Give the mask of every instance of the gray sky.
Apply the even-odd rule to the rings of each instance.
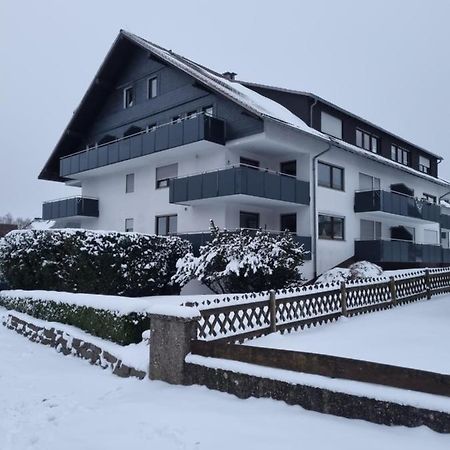
[[[450,179],[450,140],[448,136],[450,117],[450,0],[444,0],[315,0],[258,0],[197,1],[81,0],[74,1],[52,0],[0,0],[0,215],[10,212],[16,216],[40,217],[42,201],[74,194],[76,190],[54,182],[38,181],[37,176],[121,27],[219,71],[232,70],[242,79],[313,92],[397,134],[447,158],[440,167],[440,177]]]

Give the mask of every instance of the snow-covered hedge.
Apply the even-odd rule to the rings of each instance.
[[[383,276],[383,272],[382,268],[375,264],[367,261],[358,261],[349,266],[349,268],[343,268],[339,267],[333,268],[325,272],[316,280],[315,284],[338,283],[346,281],[377,278]]]
[[[179,292],[181,285],[170,280],[176,272],[176,261],[192,250],[188,242],[177,237],[156,236],[133,233],[103,232],[69,229],[61,230],[23,230],[10,232],[0,243],[0,269],[11,288],[31,290],[37,289],[58,291],[91,293],[110,295],[139,296],[154,295]]]
[[[75,326],[93,335],[124,345],[141,342],[143,331],[149,329],[150,323],[147,312],[129,312],[125,314],[117,310],[102,309],[83,305],[78,305],[61,301],[42,299],[36,298],[36,296],[16,295],[12,292],[4,291],[0,296],[0,306],[27,314],[38,319]]]
[[[200,247],[200,257],[195,257],[191,252],[177,262],[178,271],[173,279],[176,283],[184,284],[195,277],[216,293],[234,293],[257,292],[272,289],[281,289],[302,281],[301,270],[304,260],[304,253],[303,246],[295,242],[291,233],[274,234],[263,230],[241,230],[234,232],[223,231],[211,224],[211,240],[204,246]]]

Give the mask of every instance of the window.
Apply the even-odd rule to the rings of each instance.
[[[379,143],[379,138],[365,131],[356,128],[356,146],[360,147],[370,151],[374,153],[378,153]]]
[[[360,240],[381,240],[381,222],[374,221],[361,219],[360,222]]]
[[[428,174],[430,173],[430,168],[431,164],[430,159],[422,156],[419,156],[419,171]]]
[[[359,173],[359,188],[361,191],[374,190],[380,190],[380,179],[363,173]]]
[[[259,224],[259,214],[257,213],[245,212],[241,211],[240,214],[240,228],[258,229],[260,227]]]
[[[202,110],[203,113],[208,116],[213,116],[213,106],[211,105],[205,107],[203,107]]]
[[[158,81],[157,77],[153,77],[148,79],[148,99],[155,98],[158,94]]]
[[[342,120],[322,111],[321,114],[321,131],[325,133],[340,139],[342,138]]]
[[[284,214],[280,216],[280,231],[288,231],[296,233],[297,229],[297,217],[295,213],[291,214]]]
[[[248,166],[258,168],[260,167],[260,162],[256,160],[248,159],[250,158],[240,157],[240,165]]]
[[[319,214],[319,222],[318,226],[319,230],[319,239],[340,240],[344,240],[344,218],[325,215]]]
[[[123,96],[124,108],[128,108],[133,106],[134,102],[134,91],[133,87],[126,87],[123,92]]]
[[[280,165],[280,171],[281,173],[293,176],[295,176],[297,175],[297,171],[296,162],[295,160],[293,161],[282,162]]]
[[[437,230],[424,229],[424,243],[427,244],[436,245],[439,243],[438,240],[439,235]]]
[[[401,164],[408,166],[409,164],[409,151],[395,145],[391,145],[391,159]]]
[[[134,219],[132,218],[126,218],[125,221],[125,232],[133,232],[134,230]]]
[[[125,191],[126,193],[130,193],[134,192],[134,185],[135,177],[133,173],[131,174],[127,174],[126,177],[126,187]]]
[[[156,216],[156,234],[161,235],[166,235],[173,234],[177,232],[177,215],[168,215],[164,216]]]
[[[318,186],[326,187],[338,190],[344,190],[344,169],[321,162],[318,162]]]
[[[433,195],[425,193],[424,192],[423,196],[425,200],[431,203],[437,203],[437,197]]]
[[[156,189],[165,188],[169,186],[169,179],[177,177],[178,173],[178,163],[173,164],[156,168]]]

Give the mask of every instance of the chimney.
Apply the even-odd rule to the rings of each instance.
[[[222,76],[230,80],[235,80],[237,73],[229,71],[227,71],[223,73]]]

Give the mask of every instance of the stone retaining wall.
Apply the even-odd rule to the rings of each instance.
[[[21,319],[11,314],[9,314],[3,324],[9,329],[13,330],[34,342],[50,346],[65,355],[72,355],[87,360],[93,365],[97,365],[105,369],[110,368],[113,374],[124,378],[133,377],[141,379],[145,378],[146,372],[131,367],[122,363],[122,361],[110,353],[93,344],[71,336],[65,332],[54,328],[47,328],[39,326]]]
[[[406,405],[338,392],[331,391],[326,389],[296,384],[220,369],[210,368],[188,362],[185,367],[187,384],[194,384],[203,385],[211,389],[233,394],[240,398],[245,399],[250,397],[267,398],[284,401],[291,405],[298,405],[308,410],[354,419],[360,419],[379,424],[388,425],[401,425],[409,427],[416,427],[424,425],[437,432],[444,433],[450,433],[450,414]]]

